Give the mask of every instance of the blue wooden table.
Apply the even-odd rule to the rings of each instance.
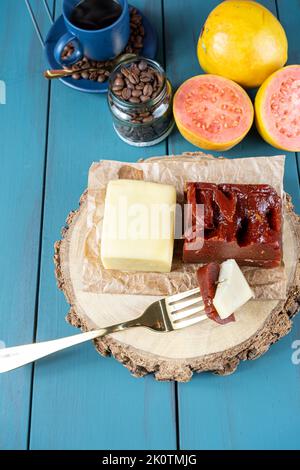
[[[258,361],[243,363],[234,375],[222,378],[208,374],[196,375],[189,384],[158,383],[151,376],[141,379],[132,378],[128,371],[112,359],[100,358],[90,343],[0,377],[0,449],[235,449],[300,448],[299,424],[300,412],[300,366],[292,363],[292,342],[300,338],[300,317],[295,319],[293,331]],[[69,211],[76,207],[81,194],[86,187],[88,170],[92,162],[103,158],[130,161],[153,155],[175,154],[194,149],[175,131],[166,142],[150,149],[135,149],[124,144],[113,131],[105,97],[82,94],[66,87],[57,81],[50,84],[41,75],[46,66],[44,55],[23,0],[0,0],[0,83],[2,91],[6,91],[6,104],[0,104],[0,206],[1,210],[0,253],[1,278],[0,291],[0,340],[9,346],[57,338],[76,333],[64,320],[68,307],[62,294],[57,289],[53,271],[53,244],[60,236],[60,229]],[[218,4],[218,0],[135,0],[134,4],[143,10],[157,28],[160,41],[159,61],[165,65],[169,76],[175,86],[200,72],[195,50],[201,27],[209,11]],[[300,63],[299,31],[300,21],[300,0],[263,0],[263,4],[272,10],[279,18],[286,30],[289,42],[289,63]],[[228,152],[231,157],[278,154],[276,150],[263,142],[254,131],[241,144]],[[287,154],[285,189],[291,194],[298,213],[300,209],[297,154]],[[44,36],[50,25],[41,0],[31,0]],[[47,0],[54,17],[61,15],[62,0]]]

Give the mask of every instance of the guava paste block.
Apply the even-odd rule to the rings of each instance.
[[[282,202],[280,197],[271,186],[263,184],[258,185],[242,184],[227,184],[195,183],[191,182],[186,184],[186,202],[191,208],[190,226],[186,227],[183,254],[184,263],[207,263],[213,261],[221,262],[233,258],[241,265],[254,266],[268,268],[278,267],[282,261]],[[201,223],[197,222],[198,213],[197,204],[204,204],[204,215]]]

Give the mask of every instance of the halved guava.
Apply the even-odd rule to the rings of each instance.
[[[174,99],[174,115],[176,123],[181,134],[191,143],[203,149],[224,151],[229,149],[236,145],[243,139],[250,129],[254,118],[254,111],[252,103],[246,92],[236,83],[226,78],[209,74],[193,77],[182,84],[176,93]]]
[[[300,65],[292,65],[283,68],[273,74],[263,83],[258,92],[255,100],[256,124],[258,131],[265,141],[277,148],[289,151],[297,152],[300,151]]]

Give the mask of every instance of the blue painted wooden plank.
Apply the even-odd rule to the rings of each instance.
[[[298,37],[300,20],[299,15],[300,6],[298,0],[291,0],[287,3],[282,0],[277,0],[279,19],[288,34],[288,64],[299,64],[300,62],[299,35]]]
[[[300,338],[300,321],[297,317],[292,333],[273,347],[267,355],[255,362],[249,362],[242,364],[237,373],[230,377],[222,378],[207,374],[198,375],[188,384],[179,385],[180,444],[182,449],[299,448],[298,425],[300,412],[299,387],[299,366],[293,365],[291,359],[293,341]],[[196,0],[190,0],[188,4],[183,0],[164,0],[166,24],[166,40],[167,70],[170,77],[176,86],[191,76],[201,73],[195,51],[199,33],[207,15],[220,1],[215,0],[200,2]],[[226,153],[227,156],[273,155],[281,152],[264,143],[253,129],[249,136],[238,146]],[[290,24],[299,24],[299,2],[293,1],[294,8],[284,6],[282,14],[280,2],[280,15],[284,20],[290,42],[290,62],[297,62],[297,29]],[[295,154],[287,154],[285,188],[292,195],[296,208],[300,212],[299,189]],[[169,140],[169,151],[174,154],[183,152],[197,149],[185,141],[175,130]],[[275,1],[263,1],[262,3],[276,13]]]
[[[180,386],[180,425],[181,445],[183,449],[285,449],[299,449],[298,425],[299,421],[300,404],[299,365],[292,364],[292,345],[295,340],[299,340],[300,334],[299,321],[295,321],[294,331],[287,337],[272,347],[271,351],[257,361],[244,363],[234,375],[222,378],[211,375],[200,375],[195,377],[191,383]]]
[[[157,383],[150,377],[138,380],[131,377],[128,371],[112,359],[103,359],[95,352],[91,343],[36,364],[35,370],[30,449],[69,449],[98,448],[102,449],[159,448],[172,449],[176,446],[174,391],[173,384]],[[79,93],[67,88],[59,82],[54,82],[52,92],[46,194],[38,325],[38,339],[43,340],[71,334],[75,331],[63,321],[68,308],[62,294],[57,290],[53,273],[53,242],[60,237],[60,229],[69,211],[77,207],[78,198],[86,187],[88,170],[92,161],[104,158],[134,161],[140,157],[166,153],[165,143],[150,149],[137,149],[129,147],[118,139],[113,131],[105,96],[92,96]],[[161,1],[138,1],[133,3],[145,11],[161,31]]]
[[[48,86],[42,77],[43,64],[41,47],[26,10],[25,3],[18,0],[2,0],[0,20],[0,79],[5,83],[6,93],[6,104],[0,104],[0,138],[1,144],[0,205],[2,224],[0,235],[0,262],[4,274],[0,287],[1,309],[0,338],[7,346],[26,343],[33,340],[39,249],[41,215],[48,93]],[[0,377],[0,449],[26,449],[31,387],[31,366]],[[43,28],[46,24],[46,15],[42,15],[42,5],[38,0],[32,2]]]

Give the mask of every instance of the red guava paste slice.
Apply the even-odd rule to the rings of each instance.
[[[220,266],[218,263],[213,262],[199,268],[197,271],[197,278],[200,289],[201,295],[203,299],[205,310],[206,315],[212,320],[220,324],[226,324],[235,321],[234,313],[229,317],[225,319],[221,319],[218,313],[213,304],[213,298],[214,300],[217,284],[219,278]]]

